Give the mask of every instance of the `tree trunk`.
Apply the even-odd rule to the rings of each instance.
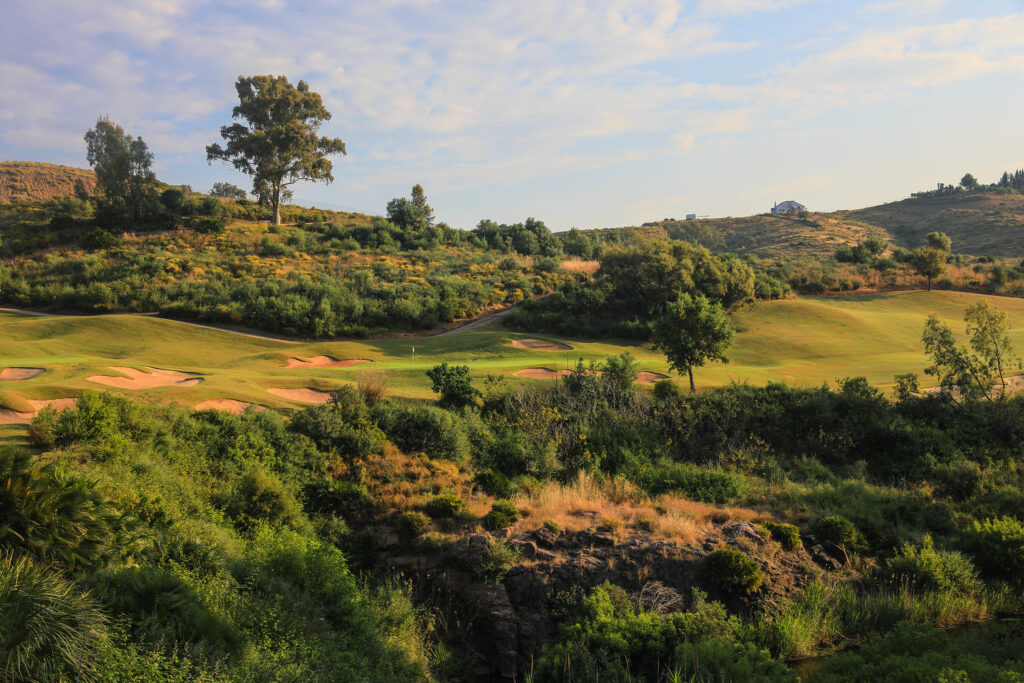
[[[280,186],[275,186],[274,189],[272,204],[273,204],[273,216],[272,225],[280,225],[281,221],[280,214],[280,198],[281,190]]]
[[[693,374],[692,367],[688,367],[688,373],[690,385],[691,393],[695,393],[695,386]]]
[[[930,277],[927,278],[928,287],[927,291],[930,292],[931,290],[932,282],[932,278]]]

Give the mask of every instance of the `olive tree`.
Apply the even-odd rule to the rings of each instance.
[[[318,132],[322,124],[331,118],[318,93],[312,92],[303,80],[293,86],[285,76],[258,75],[239,78],[235,85],[239,100],[231,115],[237,122],[220,130],[225,146],[215,143],[206,147],[208,161],[220,160],[253,177],[253,193],[272,204],[274,224],[280,223],[280,207],[282,190],[299,181],[333,181],[331,155],[346,154],[345,142],[337,138],[321,137]]]

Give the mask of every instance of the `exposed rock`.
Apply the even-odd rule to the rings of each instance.
[[[742,538],[750,541],[758,545],[762,545],[766,542],[758,533],[753,525],[748,522],[739,522],[723,527],[722,532],[726,539],[731,543],[735,543]]]

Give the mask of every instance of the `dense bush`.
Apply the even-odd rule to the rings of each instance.
[[[790,551],[798,548],[801,544],[799,528],[794,525],[768,521],[763,524],[769,532],[772,539],[780,544],[784,550]]]
[[[986,519],[980,522],[976,522],[964,532],[964,545],[978,566],[985,575],[1012,581],[1020,581],[1024,576],[1024,525],[1018,519],[1008,517]]]
[[[225,232],[225,223],[224,218],[209,216],[200,217],[192,221],[191,226],[194,231],[201,234],[221,234]]]
[[[445,493],[432,498],[424,505],[424,511],[431,517],[436,519],[441,518],[454,518],[463,512],[467,507],[466,502],[453,493]]]
[[[394,522],[396,530],[403,539],[408,540],[415,538],[425,532],[430,526],[430,521],[429,517],[421,512],[415,511],[407,511],[397,516]]]
[[[492,504],[491,509],[483,518],[483,524],[486,529],[491,530],[498,530],[510,526],[520,519],[521,515],[517,509],[511,502],[505,501],[498,501]]]
[[[469,454],[469,439],[465,423],[456,415],[440,408],[424,406],[408,406],[389,401],[380,401],[373,406],[372,414],[378,425],[392,442],[407,453],[423,452],[434,458],[461,460]]]
[[[308,437],[322,450],[335,453],[349,462],[362,459],[380,450],[385,440],[384,434],[373,421],[362,395],[352,387],[344,387],[336,392],[333,400],[326,404],[311,407],[296,413],[289,428]]]
[[[886,570],[890,578],[897,582],[904,582],[921,590],[960,594],[973,594],[979,592],[982,586],[974,566],[968,558],[957,552],[935,550],[931,537],[927,536],[922,546],[905,545],[892,557],[886,561]]]
[[[502,580],[509,570],[519,561],[520,555],[519,549],[510,546],[504,542],[488,538],[481,553],[478,564],[475,568],[477,576],[485,581],[496,582]]]
[[[811,528],[814,534],[821,540],[827,540],[842,547],[856,538],[857,530],[851,521],[839,515],[826,515],[814,521]]]
[[[117,247],[121,242],[119,239],[106,230],[97,228],[85,236],[82,241],[83,248],[90,251],[96,251],[110,249]]]
[[[512,486],[508,478],[502,473],[496,470],[490,469],[480,471],[476,475],[475,480],[484,492],[497,498],[506,498],[510,496],[512,492]]]
[[[225,511],[241,529],[254,529],[261,521],[274,526],[283,525],[301,529],[308,523],[293,492],[276,477],[261,467],[254,467],[241,474],[225,502]]]
[[[335,515],[350,521],[365,519],[372,512],[375,501],[372,495],[365,486],[359,485],[348,481],[326,480],[317,480],[306,485],[303,490],[306,510],[312,513],[324,515]]]
[[[727,594],[747,595],[756,592],[762,583],[763,577],[759,566],[742,552],[730,549],[720,549],[710,552],[705,559],[705,571],[710,582]]]
[[[628,475],[640,486],[652,496],[670,492],[678,494],[689,499],[703,502],[722,504],[736,499],[743,493],[745,486],[744,477],[739,474],[700,467],[686,463],[662,462],[656,465],[645,466]]]

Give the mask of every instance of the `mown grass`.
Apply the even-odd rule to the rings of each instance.
[[[559,369],[629,351],[640,363],[640,369],[669,374],[664,356],[643,344],[615,341],[594,341],[541,336],[573,346],[571,352],[511,348],[510,340],[538,336],[511,332],[496,324],[453,335],[358,341],[299,342],[262,339],[150,317],[128,315],[33,317],[0,313],[0,365],[44,367],[48,371],[32,380],[2,383],[0,397],[9,408],[24,408],[24,400],[73,396],[85,389],[105,389],[86,379],[95,374],[113,374],[109,366],[153,367],[199,373],[205,381],[194,387],[171,386],[139,391],[119,391],[132,397],[193,405],[210,398],[230,398],[284,409],[301,405],[267,393],[269,387],[333,389],[357,382],[361,375],[382,377],[390,394],[417,399],[433,398],[425,371],[441,360],[468,365],[478,382],[491,373],[514,383],[535,382],[514,376],[518,370],[533,367]],[[730,362],[699,369],[695,374],[699,387],[719,386],[734,381],[762,384],[773,380],[806,387],[860,374],[879,386],[888,386],[897,372],[922,372],[927,362],[919,340],[925,318],[932,312],[962,332],[962,313],[979,295],[951,292],[904,292],[892,294],[837,298],[805,298],[759,303],[737,312],[733,319],[739,331]],[[373,361],[344,368],[287,369],[285,364],[290,356],[310,357],[320,355]],[[1010,314],[1012,342],[1024,350],[1024,299],[988,297],[991,303]]]

